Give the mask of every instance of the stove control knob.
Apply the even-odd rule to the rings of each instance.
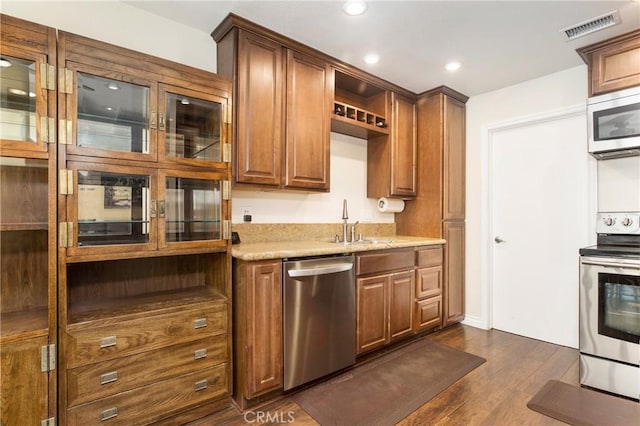
[[[633,224],[633,220],[630,218],[629,217],[625,217],[622,221],[622,224],[625,226],[631,226]]]
[[[611,217],[607,217],[603,218],[603,223],[607,226],[611,226],[615,224],[615,219]]]

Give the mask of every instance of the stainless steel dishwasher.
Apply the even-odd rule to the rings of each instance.
[[[284,389],[287,390],[297,386],[354,364],[356,355],[355,276],[353,256],[337,256],[335,257],[311,258],[284,262],[284,308],[283,317],[284,339]]]

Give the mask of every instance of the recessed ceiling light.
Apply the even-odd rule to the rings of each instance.
[[[380,58],[378,54],[368,54],[364,56],[363,59],[367,64],[374,64],[378,63]]]
[[[445,68],[446,70],[451,72],[456,71],[461,67],[461,63],[456,61],[451,61],[445,65]]]
[[[0,58],[0,67],[5,68],[11,67],[12,65],[12,64],[8,59],[4,58]]]
[[[104,108],[108,111],[112,111],[113,109],[112,107],[108,106],[107,106]]]
[[[27,95],[27,92],[23,90],[14,88],[10,88],[8,91],[13,94],[16,95],[22,96]]]
[[[343,6],[343,11],[347,14],[353,16],[360,15],[364,13],[367,9],[367,3],[362,0],[347,0]]]

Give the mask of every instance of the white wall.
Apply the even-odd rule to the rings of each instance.
[[[331,132],[330,193],[304,192],[281,192],[234,190],[232,198],[232,223],[241,223],[244,209],[250,208],[253,223],[341,223],[343,198],[348,200],[349,222],[394,223],[394,214],[380,214],[376,207],[376,199],[366,199],[366,178],[367,140]]]
[[[599,161],[598,164],[598,210],[603,212],[620,211],[640,211],[640,157],[632,157]]]
[[[2,0],[1,5],[2,13],[64,31],[88,37],[209,71],[216,72],[216,45],[209,34],[141,10],[118,1],[28,1]]]
[[[488,173],[489,155],[487,143],[487,133],[489,128],[521,118],[550,113],[567,108],[585,105],[587,97],[587,65],[577,67],[495,91],[471,97],[467,103],[467,178],[466,215],[467,219],[466,236],[466,323],[483,327],[489,326],[489,313],[487,309],[488,288],[487,271],[489,264],[486,236],[482,235],[489,229],[488,204]],[[576,252],[576,263],[579,256]]]

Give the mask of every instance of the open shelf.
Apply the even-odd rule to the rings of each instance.
[[[93,300],[73,304],[69,310],[69,325],[95,321],[107,320],[112,322],[154,313],[165,310],[180,310],[186,306],[205,302],[226,303],[226,297],[210,287],[198,287],[184,290],[180,289],[120,298]]]
[[[48,224],[43,222],[36,222],[32,223],[28,222],[21,223],[0,223],[0,231],[48,231]]]
[[[6,343],[12,341],[44,336],[48,335],[48,309],[43,307],[0,314],[0,343]]]
[[[335,70],[335,96],[333,106],[331,125],[332,131],[362,138],[367,138],[389,134],[388,125],[388,112],[389,94],[386,90],[354,76]]]
[[[99,261],[82,263],[67,264],[68,296],[67,310],[68,324],[77,324],[89,321],[107,321],[111,323],[127,318],[133,318],[164,310],[179,310],[188,305],[203,303],[227,303],[224,267],[228,261],[226,253],[204,253],[188,255],[172,255],[161,257]]]

